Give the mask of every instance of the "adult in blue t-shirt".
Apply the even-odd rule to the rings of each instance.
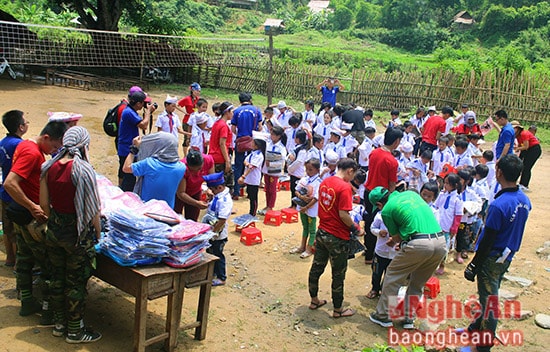
[[[489,206],[485,224],[478,241],[475,256],[464,272],[465,278],[470,281],[474,281],[476,276],[479,299],[482,309],[480,316],[468,327],[468,331],[490,331],[493,337],[496,331],[499,306],[498,294],[503,275],[507,272],[513,257],[520,248],[526,223],[531,207],[530,199],[518,188],[517,181],[523,169],[523,164],[519,157],[513,154],[506,154],[501,157],[496,166],[496,178],[502,189],[496,194],[495,199]],[[477,346],[477,351],[489,351],[492,346],[492,341],[489,345]]]
[[[18,144],[22,141],[22,136],[28,131],[28,122],[25,120],[23,111],[17,110],[12,110],[5,113],[2,118],[2,122],[8,132],[6,136],[0,142],[0,164],[2,172],[2,179],[6,178],[10,171],[12,166],[13,155]],[[16,242],[12,221],[7,218],[5,210],[13,200],[0,182],[0,198],[2,202],[2,221],[4,242],[6,250],[6,259],[5,264],[8,266],[15,266]]]
[[[126,159],[123,167],[123,171],[138,177],[138,181],[133,191],[140,196],[143,201],[154,199],[166,201],[171,208],[174,208],[176,193],[185,192],[183,179],[186,169],[186,165],[179,160],[178,149],[178,140],[173,134],[165,132],[159,132],[142,137],[136,137],[133,141],[133,145]],[[137,155],[138,161],[134,162],[134,155]]]
[[[147,104],[145,101],[147,97],[143,91],[135,91],[128,96],[129,100],[128,106],[124,109],[122,113],[118,131],[118,144],[119,168],[118,172],[119,186],[123,191],[132,191],[135,184],[135,177],[130,173],[125,173],[122,169],[127,156],[130,154],[130,147],[134,138],[139,136],[139,129],[145,130],[148,126],[151,115],[155,108],[153,104]],[[146,106],[144,117],[140,117],[137,112],[144,108]]]
[[[501,156],[509,154],[513,154],[515,137],[515,133],[514,129],[511,124],[508,120],[508,116],[505,110],[498,110],[495,114],[495,121],[501,128],[495,151],[496,160],[500,160]]]
[[[336,97],[338,92],[345,89],[341,82],[336,78],[327,78],[316,86],[316,89],[321,91],[322,95],[322,103],[329,102],[333,108],[336,104]]]
[[[237,139],[246,136],[252,137],[252,131],[262,131],[262,115],[260,109],[252,105],[252,96],[248,93],[243,92],[239,94],[240,106],[234,110],[232,119],[231,120],[231,126],[233,134],[235,134]],[[235,179],[237,179],[243,174],[244,170],[245,151],[239,151],[236,145],[235,152],[234,175]],[[233,199],[238,200],[241,186],[236,181],[233,190]]]

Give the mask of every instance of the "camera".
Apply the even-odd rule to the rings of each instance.
[[[303,201],[303,200],[296,196],[291,199],[295,204],[296,204],[301,207],[303,207],[307,205],[307,202]],[[308,189],[304,187],[302,189],[301,187],[298,191],[300,195],[304,196],[308,194]]]
[[[153,104],[153,105],[156,111],[157,108],[158,110],[158,104],[155,102],[151,104]],[[148,106],[152,103],[150,103],[151,102],[147,103],[147,107]]]

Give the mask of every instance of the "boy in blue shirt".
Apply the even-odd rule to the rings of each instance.
[[[6,136],[0,142],[0,166],[2,170],[3,181],[4,181],[11,170],[13,155],[17,146],[22,140],[22,136],[27,132],[29,123],[25,120],[23,111],[17,110],[12,110],[5,113],[2,118],[2,122],[8,132]],[[0,198],[2,202],[2,217],[3,235],[6,252],[6,258],[5,265],[11,267],[15,266],[16,242],[13,224],[11,220],[6,215],[6,209],[13,200],[4,189],[3,185],[0,185]]]
[[[464,277],[471,282],[478,276],[477,284],[479,299],[482,308],[481,315],[468,327],[468,331],[489,331],[494,337],[498,320],[498,311],[499,307],[498,294],[503,275],[507,272],[514,254],[519,250],[528,216],[531,209],[531,204],[528,198],[518,187],[516,183],[523,168],[523,162],[515,154],[506,154],[500,158],[496,166],[496,178],[502,188],[496,195],[494,200],[489,206],[485,224],[477,244],[476,254],[464,272]],[[476,347],[478,351],[489,351],[493,344]]]

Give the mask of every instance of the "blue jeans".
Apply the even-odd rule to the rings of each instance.
[[[233,167],[233,172],[235,181],[233,193],[233,196],[239,196],[240,192],[241,185],[239,185],[237,181],[242,175],[244,171],[244,162],[246,155],[246,153],[242,152],[236,152],[235,150],[235,161]]]
[[[219,279],[226,282],[226,261],[224,256],[223,251],[225,245],[228,240],[224,239],[222,240],[216,240],[210,241],[211,247],[207,248],[207,252],[216,256],[220,259],[214,263],[214,275]]]
[[[469,331],[490,331],[494,338],[498,321],[498,317],[493,314],[495,310],[499,309],[498,293],[503,276],[507,272],[510,262],[505,260],[504,263],[496,263],[498,256],[492,256],[485,260],[479,269],[477,276],[478,295],[482,310],[481,314],[468,328]],[[478,351],[490,351],[491,346],[476,346]]]

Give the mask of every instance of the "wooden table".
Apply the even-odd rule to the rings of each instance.
[[[181,327],[187,329],[195,328],[195,339],[202,340],[206,337],[208,315],[214,264],[218,258],[206,253],[204,259],[198,264],[188,268],[178,269],[163,264],[133,268],[120,266],[106,256],[98,254],[95,276],[104,281],[135,297],[135,314],[133,350],[137,352],[144,352],[146,347],[154,343],[165,340],[164,348],[168,351],[173,351],[177,344],[177,332],[180,325],[182,307],[185,288],[200,286],[200,292],[198,304],[196,321]],[[167,296],[167,308],[165,330],[162,334],[146,339],[147,301]]]

